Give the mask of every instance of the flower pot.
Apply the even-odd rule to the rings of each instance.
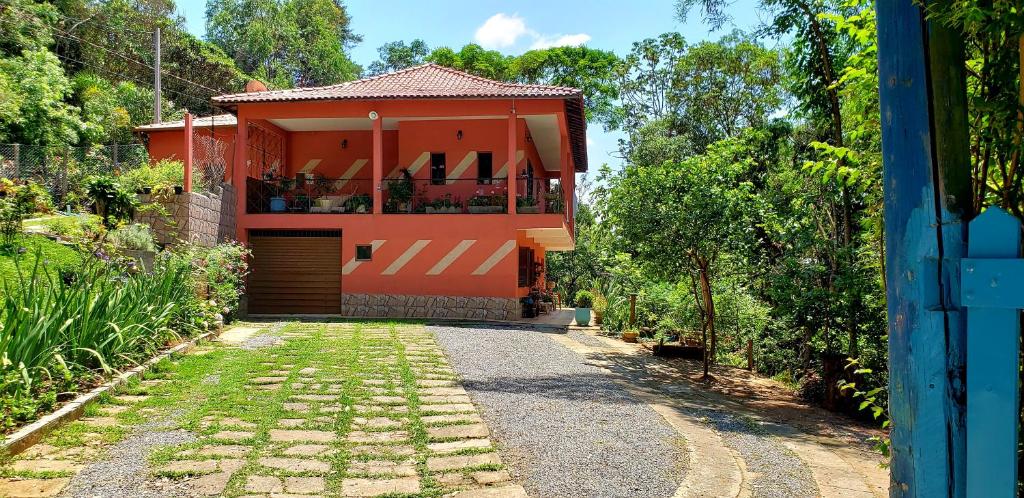
[[[319,198],[315,200],[316,206],[322,208],[329,208],[333,205],[331,199],[325,198]]]
[[[622,338],[624,342],[635,343],[637,342],[639,334],[637,331],[626,331],[622,333]]]
[[[517,209],[518,213],[523,214],[540,214],[540,209],[539,205],[534,205],[532,206],[519,206]]]
[[[591,308],[575,308],[575,319],[577,326],[589,326],[591,319]]]
[[[281,197],[270,197],[270,212],[284,212],[286,209],[286,205],[285,198]]]
[[[503,210],[502,206],[469,206],[469,212],[477,214],[492,214],[501,213]]]
[[[603,323],[603,310],[599,310],[595,309],[593,311],[595,325],[602,325]]]
[[[152,193],[152,187],[143,187],[142,189],[142,193],[147,195]]]

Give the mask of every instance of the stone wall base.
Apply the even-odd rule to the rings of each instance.
[[[518,298],[426,296],[405,295],[349,294],[342,294],[342,315],[353,317],[420,318],[441,318],[495,320],[515,320],[521,318],[521,306]]]
[[[236,192],[231,185],[225,184],[208,193],[188,192],[161,197],[144,194],[139,195],[139,203],[146,204],[152,202],[160,204],[163,208],[163,213],[144,209],[136,214],[136,221],[149,224],[153,230],[158,244],[167,245],[185,242],[211,247],[222,241],[235,239],[236,232],[235,207]]]

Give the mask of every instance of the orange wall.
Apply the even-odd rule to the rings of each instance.
[[[246,235],[248,229],[269,228],[289,228],[293,229],[326,228],[342,230],[342,265],[348,265],[354,258],[356,245],[384,241],[374,253],[371,261],[358,263],[341,278],[342,293],[436,295],[500,297],[518,297],[526,294],[529,289],[518,289],[518,246],[534,246],[539,256],[544,250],[522,235],[521,229],[545,226],[562,227],[561,215],[480,215],[462,214],[440,215],[393,214],[375,215],[261,214],[248,216],[240,222],[240,235]],[[427,275],[428,271],[465,240],[476,240],[439,275]],[[430,241],[392,276],[386,270],[419,241]],[[504,245],[512,248],[482,275],[474,275],[486,261]]]
[[[184,150],[184,129],[148,132],[148,150],[151,162],[155,163],[163,159],[183,160]],[[235,128],[217,127],[214,131],[214,136],[219,140],[226,142],[228,146],[225,151],[224,158],[229,169],[233,161],[235,138]],[[211,133],[209,128],[197,128],[193,128],[197,135],[209,137]]]
[[[286,171],[289,176],[293,175],[304,167],[311,160],[321,160],[312,172],[331,178],[337,178],[348,171],[356,160],[365,159],[367,163],[351,177],[358,179],[372,179],[372,135],[370,131],[356,130],[358,131],[332,131],[288,132],[287,163]],[[383,133],[384,148],[384,163],[385,171],[394,168],[398,160],[398,132],[386,129]],[[347,140],[346,148],[342,148],[342,140]]]

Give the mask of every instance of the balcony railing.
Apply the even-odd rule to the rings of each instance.
[[[247,213],[342,213],[367,214],[372,213],[372,202],[373,198],[372,179],[366,178],[335,178],[317,177],[309,179],[299,176],[286,178],[274,177],[259,179],[249,177],[247,183]]]
[[[507,181],[503,179],[445,179],[429,180],[400,178],[385,180],[383,196],[384,200],[383,212],[388,213],[455,214],[461,213],[486,214],[507,213]]]
[[[294,177],[247,178],[247,213],[276,213],[367,214],[373,212],[373,180],[369,178],[330,178],[322,177],[308,178],[298,175]],[[382,180],[383,213],[445,214],[500,214],[508,212],[508,180],[504,178],[482,179],[416,179],[401,178]],[[517,183],[516,212],[520,214],[564,214],[566,207],[561,186],[542,179],[518,178]]]
[[[563,213],[565,208],[560,186],[556,184],[550,185],[542,179],[519,177],[517,181],[516,189],[517,195],[517,214],[532,214]]]

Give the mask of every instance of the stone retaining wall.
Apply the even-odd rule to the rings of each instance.
[[[170,245],[182,242],[189,242],[208,247],[212,246],[221,241],[234,239],[236,235],[235,207],[236,195],[234,187],[225,184],[208,193],[189,192],[164,196],[140,194],[138,199],[142,205],[152,202],[159,204],[165,212],[161,213],[150,209],[142,209],[136,216],[136,221],[149,224],[153,230],[159,244]]]
[[[512,320],[521,318],[521,306],[518,298],[426,296],[401,295],[342,294],[342,315],[353,317],[422,318],[446,318],[496,320]]]

